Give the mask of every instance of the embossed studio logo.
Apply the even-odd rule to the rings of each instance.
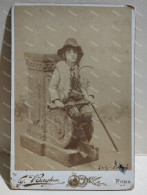
[[[88,183],[90,183],[97,186],[105,185],[106,187],[106,184],[105,183],[101,183],[100,179],[102,178],[100,177],[98,177],[94,176],[96,177],[91,177],[87,178],[86,176],[82,175],[76,176],[78,175],[74,175],[70,176],[68,180],[68,185],[66,185],[74,188],[77,187],[81,187],[81,188],[85,187]]]
[[[27,187],[35,185],[40,185],[42,187],[45,185],[53,185],[62,184],[66,182],[60,182],[58,178],[54,178],[54,176],[53,176],[49,178],[45,178],[43,172],[42,174],[32,175],[27,175],[23,176],[18,180],[18,184],[17,187],[24,186],[22,187]]]
[[[72,187],[77,187],[79,184],[79,180],[78,176],[74,175],[72,176],[70,176],[68,180],[68,184]]]

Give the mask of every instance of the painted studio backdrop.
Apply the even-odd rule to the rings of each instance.
[[[131,45],[131,9],[126,7],[122,8],[104,7],[78,7],[38,6],[25,6],[21,7],[17,6],[14,11],[15,17],[14,23],[15,61],[15,170],[85,170],[89,171],[104,170],[115,170],[115,165],[121,164],[131,170],[131,62],[131,54],[132,50]],[[21,147],[20,136],[26,133],[28,125],[28,110],[29,108],[28,97],[31,92],[28,86],[28,76],[29,74],[26,62],[25,53],[32,53],[42,55],[56,54],[58,49],[62,47],[66,39],[71,37],[77,40],[78,44],[83,48],[84,55],[81,61],[81,65],[94,67],[91,69],[87,69],[87,76],[90,80],[95,98],[95,103],[96,109],[106,126],[110,134],[118,148],[119,152],[116,152],[111,142],[102,125],[93,110],[94,132],[90,143],[99,148],[99,160],[69,168],[45,156],[41,156],[31,151]]]

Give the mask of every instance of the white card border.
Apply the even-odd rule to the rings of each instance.
[[[15,155],[15,146],[14,148],[15,139],[14,141],[15,135],[15,129],[14,122],[15,124],[14,115],[14,111],[15,93],[14,95],[15,87],[15,82],[14,80],[15,70],[14,55],[15,57],[14,42],[14,8],[17,6],[72,6],[87,6],[91,7],[95,6],[100,7],[127,7],[127,5],[120,5],[88,4],[63,4],[43,3],[17,3],[12,7],[11,16],[11,47],[12,45],[11,54],[11,188],[14,189],[38,189],[61,190],[120,190],[133,189],[134,186],[135,168],[135,124],[134,126],[135,120],[134,121],[135,117],[134,118],[135,112],[135,106],[134,102],[135,98],[135,82],[134,71],[135,67],[134,63],[135,57],[134,53],[135,49],[135,11],[136,10],[132,9],[132,84],[131,97],[132,101],[131,108],[131,127],[132,125],[131,131],[132,149],[131,147],[132,155],[132,160],[131,164],[132,166],[132,170],[128,170],[124,175],[119,171],[74,171],[77,175],[81,175],[84,173],[87,177],[90,176],[96,176],[101,177],[105,176],[104,181],[105,182],[106,182],[108,186],[100,186],[98,187],[90,184],[84,187],[84,189],[83,189],[79,187],[75,188],[71,188],[70,186],[66,186],[68,179],[73,173],[73,171],[23,171],[17,170],[14,169]],[[58,176],[59,179],[59,172],[60,172],[60,181],[62,182],[64,177],[64,181],[66,181],[64,187],[63,185],[59,185],[47,186],[40,188],[40,186],[26,188],[22,186],[16,187],[17,182],[19,178],[26,174],[30,173],[31,174],[43,173],[50,178],[51,177],[53,172],[54,172],[54,176]],[[115,183],[112,183],[112,178],[116,177],[121,180],[130,180],[132,184],[125,185],[123,186],[115,185]]]

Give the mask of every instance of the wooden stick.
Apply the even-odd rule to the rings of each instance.
[[[101,123],[105,130],[113,145],[116,151],[117,153],[118,151],[118,149],[112,138],[109,133],[105,125],[99,115],[96,109],[92,103],[91,105],[93,108],[95,112]]]

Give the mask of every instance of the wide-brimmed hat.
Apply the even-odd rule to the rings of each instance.
[[[84,53],[83,52],[82,48],[78,45],[76,40],[73,38],[68,38],[65,42],[64,46],[60,49],[57,51],[57,55],[63,59],[63,54],[66,48],[71,47],[75,48],[77,50],[78,56],[78,60],[79,62],[82,57]]]

